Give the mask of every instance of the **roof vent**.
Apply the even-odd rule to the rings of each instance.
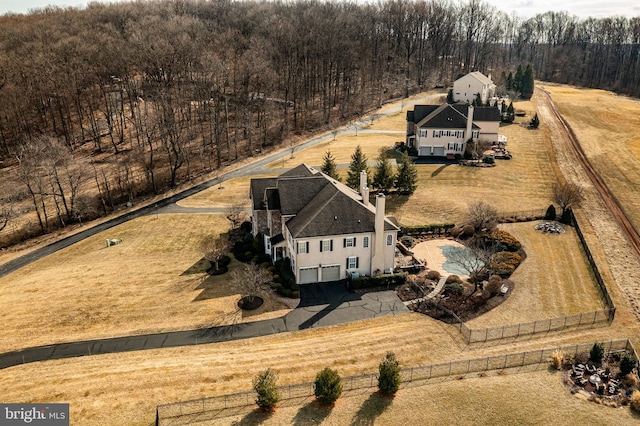
[[[334,220],[337,220],[339,218],[336,216],[334,216]]]

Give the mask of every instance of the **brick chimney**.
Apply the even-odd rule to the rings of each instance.
[[[364,170],[360,172],[360,182],[359,191],[362,197],[362,202],[366,207],[369,203],[369,189],[367,185],[367,174]]]

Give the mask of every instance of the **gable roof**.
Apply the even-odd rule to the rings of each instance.
[[[287,221],[286,225],[294,238],[314,237],[330,235],[353,234],[375,231],[375,206],[370,204],[364,205],[360,194],[345,185],[314,169],[303,164],[275,178],[251,179],[251,185],[255,208],[257,199],[262,200],[261,209],[279,209],[282,216],[294,216]],[[389,231],[400,228],[386,217],[384,230]],[[256,191],[262,189],[262,196]],[[266,198],[267,206],[263,205]]]
[[[414,111],[407,111],[407,121],[416,124],[420,128],[457,129],[464,129],[466,128],[469,105],[465,103],[458,103],[456,104],[428,105],[414,105]],[[474,107],[473,121],[494,121],[499,122],[501,118],[499,109],[495,107]],[[475,123],[472,126],[473,129],[480,129]]]
[[[473,121],[501,121],[500,110],[495,106],[491,107],[483,106],[474,107],[473,116]],[[454,108],[466,117],[468,114],[469,105],[465,103],[459,103],[451,105]]]
[[[250,180],[250,198],[252,198],[253,210],[265,210],[266,206],[264,202],[264,193],[267,188],[275,186],[277,182],[277,178],[256,178]]]
[[[456,80],[456,82],[465,78],[465,77],[469,76],[479,81],[483,84],[485,85],[489,85],[493,84],[493,81],[489,78],[480,72],[478,71],[474,71]]]
[[[407,111],[407,122],[417,123],[419,122],[439,107],[439,105],[415,105],[413,110]]]

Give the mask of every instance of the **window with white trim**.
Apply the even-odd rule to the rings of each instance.
[[[354,237],[350,237],[348,238],[344,238],[343,243],[343,247],[356,247],[356,238]]]
[[[303,253],[308,253],[309,251],[309,242],[307,241],[303,241],[301,242],[297,242],[297,252],[298,254]]]
[[[420,137],[423,138],[427,136],[427,131],[424,129],[420,129]]]
[[[433,137],[435,138],[439,138],[440,135],[438,130],[434,130],[433,133]]]
[[[477,139],[479,136],[479,131],[473,131],[472,133],[472,137],[473,139]]]
[[[347,258],[347,269],[354,269],[358,268],[358,257],[356,256],[352,256]]]
[[[386,240],[386,244],[387,246],[391,246],[393,243],[393,237],[390,233],[388,236],[387,234]]]
[[[369,246],[369,237],[363,237],[363,248],[368,248]]]
[[[325,240],[321,240],[320,243],[320,252],[328,252],[333,251],[333,240],[329,239]]]

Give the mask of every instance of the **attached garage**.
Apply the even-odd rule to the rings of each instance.
[[[445,147],[443,146],[434,146],[433,149],[433,156],[445,157]]]
[[[314,283],[318,282],[318,268],[316,267],[313,267],[309,268],[301,268],[299,272],[300,274],[299,284],[305,284]]]
[[[444,157],[445,155],[445,148],[444,146],[440,146],[424,145],[425,146],[421,146],[419,152],[419,156],[433,156]]]
[[[431,156],[431,152],[432,146],[428,145],[430,146],[421,146],[419,152],[419,156]]]
[[[329,266],[322,266],[321,271],[321,281],[324,282],[332,281],[336,281],[340,280],[340,265],[331,265]]]

